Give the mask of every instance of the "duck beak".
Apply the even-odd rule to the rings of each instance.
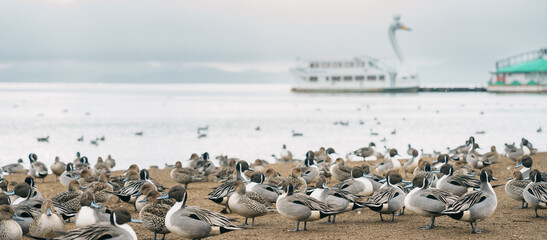
[[[13,215],[12,218],[13,220],[21,222],[21,221],[25,221],[26,220],[16,215]]]
[[[250,180],[248,179],[246,179],[241,182],[246,183],[250,182]]]
[[[439,162],[440,161],[436,160],[431,163],[434,164],[435,164]]]
[[[508,180],[513,180],[513,177],[509,177]]]
[[[169,195],[167,194],[162,196],[161,196],[157,198],[158,200],[167,199],[169,198]]]
[[[363,174],[363,177],[368,178],[372,178],[372,177],[366,174]]]
[[[142,223],[142,221],[132,218],[131,217],[131,222],[138,223]]]
[[[403,179],[402,182],[405,183],[411,183],[411,182]]]
[[[81,186],[80,185],[80,189],[87,189],[87,187]]]
[[[253,171],[254,173],[255,170],[251,168],[247,169],[250,171]]]
[[[77,176],[73,179],[77,180],[81,178],[81,176]]]
[[[149,201],[147,199],[143,199],[138,201],[139,203],[143,203]]]
[[[493,182],[494,181],[498,181],[498,179],[494,177],[492,177]]]
[[[123,182],[126,182],[130,180],[131,179],[127,177],[127,178],[124,179]]]
[[[47,216],[51,216],[52,214],[51,208],[50,210],[48,207],[46,214],[47,212]]]
[[[385,178],[378,181],[381,183],[383,183],[387,181],[387,179]]]
[[[415,186],[412,184],[410,184],[404,187],[405,188],[412,188]]]
[[[125,169],[127,170],[123,170],[124,173],[129,171],[129,169]]]
[[[91,203],[91,207],[99,209],[102,208],[94,202],[96,201],[92,201]]]
[[[323,183],[322,187],[325,189],[329,188],[328,187],[326,183]]]
[[[515,168],[518,168],[522,166],[523,165],[522,162],[518,164]]]
[[[9,192],[7,192],[6,195],[10,196],[15,195],[15,192],[13,191]]]
[[[435,170],[437,171],[432,171],[432,173],[440,173],[440,170]]]

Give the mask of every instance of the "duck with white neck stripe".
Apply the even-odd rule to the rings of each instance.
[[[165,217],[165,225],[170,232],[185,238],[198,239],[221,234],[241,229],[230,222],[228,218],[218,213],[209,210],[194,206],[186,207],[187,195],[186,190],[181,186],[176,185],[169,190],[168,194],[157,199],[172,198],[176,200],[175,204],[168,212]]]
[[[235,185],[237,181],[249,182],[249,181],[244,174],[244,171],[249,170],[253,170],[249,168],[249,164],[245,161],[237,161],[234,173],[234,180],[227,181],[214,189],[212,192],[210,192],[206,198],[216,203],[221,205],[226,206],[221,212],[225,214],[228,208],[227,204],[230,197],[234,190]]]
[[[447,208],[442,213],[447,215],[454,219],[469,222],[472,228],[472,233],[484,233],[477,225],[479,221],[483,220],[493,214],[497,207],[497,197],[490,183],[491,180],[495,179],[492,175],[492,171],[488,169],[481,171],[480,176],[481,185],[479,190],[469,192],[458,198],[457,201],[447,206]]]
[[[532,180],[525,188],[523,191],[523,196],[525,200],[529,205],[535,209],[535,217],[539,218],[540,217],[537,212],[537,208],[547,209],[547,182],[543,182],[542,175],[540,172],[534,169],[530,173]]]
[[[395,171],[390,171],[387,175],[386,180],[386,184],[379,189],[365,202],[365,206],[369,207],[372,210],[379,213],[381,221],[384,221],[382,214],[392,214],[392,222],[394,221],[394,217],[395,213],[404,206],[404,200],[406,195],[404,191],[396,185],[403,180],[402,176]]]
[[[32,153],[30,154],[29,155],[29,160],[31,165],[29,174],[34,177],[37,178],[42,178],[42,182],[46,181],[45,180],[45,178],[48,174],[48,170],[47,166],[43,163],[38,161],[38,158],[36,154]]]

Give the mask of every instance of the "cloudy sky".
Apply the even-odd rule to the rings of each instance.
[[[547,1],[503,1],[497,0],[473,1],[420,1],[396,0],[378,1],[344,0],[331,1],[311,0],[185,1],[169,0],[1,0],[0,5],[0,81],[109,82],[275,82],[290,83],[292,79],[288,71],[297,58],[351,57],[364,54],[394,63],[395,56],[388,41],[387,30],[392,14],[401,14],[403,23],[412,28],[412,32],[398,32],[402,52],[417,66],[423,84],[485,84],[496,60],[521,52],[547,47],[546,15]]]

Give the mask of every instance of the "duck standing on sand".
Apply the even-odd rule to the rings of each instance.
[[[434,226],[435,217],[441,216],[447,205],[455,202],[458,198],[457,196],[445,191],[433,188],[429,188],[430,183],[427,177],[423,175],[418,175],[413,179],[412,183],[415,188],[405,196],[404,206],[410,211],[422,216],[431,217],[431,221],[429,226],[420,227],[420,229],[432,229]]]
[[[535,169],[531,171],[530,176],[532,177],[532,181],[527,185],[523,191],[523,196],[525,200],[529,205],[535,209],[535,216],[539,218],[540,217],[537,212],[537,209],[540,208],[544,209],[547,208],[547,182],[542,182],[542,174]]]
[[[530,179],[531,175],[530,175],[533,164],[533,161],[531,157],[527,155],[523,156],[520,162],[515,168],[518,168],[522,166],[524,167],[519,171],[523,174],[524,179]],[[541,178],[543,181],[547,181],[547,173],[543,172],[540,172],[541,176]]]
[[[47,167],[44,163],[37,161],[38,158],[36,154],[32,153],[30,154],[29,155],[29,160],[31,165],[30,168],[30,175],[36,178],[40,178],[44,181],[43,182],[45,181],[45,177],[48,175],[48,171]]]
[[[152,190],[147,194],[145,199],[141,200],[147,204],[139,211],[139,218],[143,223],[144,227],[153,232],[154,232],[154,240],[158,239],[157,238],[157,234],[163,234],[162,240],[165,239],[166,234],[170,233],[165,224],[165,217],[171,208],[171,206],[167,204],[162,203],[161,200],[157,200],[162,196],[157,190]]]
[[[460,197],[453,203],[447,206],[447,207],[442,213],[449,216],[454,219],[469,222],[472,228],[472,233],[483,233],[483,231],[477,227],[478,222],[493,214],[493,213],[497,207],[497,197],[490,183],[493,178],[491,170],[481,170],[480,177],[481,185],[479,190],[472,191],[465,194]]]
[[[30,226],[29,235],[33,237],[48,238],[58,236],[57,232],[61,231],[65,231],[65,226],[64,221],[61,216],[56,213],[54,206],[52,201],[48,199],[43,201],[41,208],[41,215],[35,217],[33,221]]]
[[[461,196],[470,191],[481,186],[481,184],[479,180],[471,177],[467,175],[454,175],[454,169],[451,164],[446,164],[441,167],[440,172],[445,175],[439,179],[436,185],[437,188],[451,193],[456,195]]]
[[[203,177],[199,171],[189,168],[183,168],[181,163],[182,162],[178,161],[175,164],[175,168],[172,169],[170,175],[173,180],[178,183],[184,184],[185,189],[187,189],[189,183],[201,181]]]
[[[340,182],[342,182],[350,178],[351,176],[351,167],[344,164],[344,160],[341,158],[337,158],[335,162],[331,165],[330,170],[330,172],[334,178]]]
[[[249,226],[254,226],[254,218],[257,217],[266,215],[269,212],[273,212],[272,204],[265,198],[261,195],[255,192],[247,192],[246,187],[244,183],[239,181],[235,184],[233,193],[230,197],[228,201],[228,207],[235,213],[241,216],[245,217],[245,221],[244,225],[249,225],[247,219],[252,217],[252,222]]]
[[[286,181],[287,181],[293,185],[294,189],[295,192],[305,191],[307,187],[307,184],[305,180],[301,177],[302,171],[300,168],[293,168],[290,175],[286,177]]]
[[[17,163],[9,164],[5,166],[2,167],[2,169],[6,172],[10,174],[14,174],[19,173],[25,174],[27,173],[27,169],[25,168],[23,164],[25,162],[21,159],[18,159]]]
[[[373,186],[372,179],[364,177],[364,173],[361,167],[355,165],[352,169],[352,177],[334,186],[334,187],[339,189],[344,190],[353,194],[363,196],[370,196],[373,194],[374,190]]]
[[[404,191],[399,188],[396,184],[400,183],[403,179],[401,175],[395,171],[389,171],[386,178],[387,179],[386,184],[376,191],[364,204],[372,210],[380,214],[381,221],[384,221],[382,214],[392,214],[392,223],[394,220],[395,213],[404,206],[404,200],[406,195]]]
[[[375,166],[376,169],[378,173],[385,176],[391,170],[398,170],[401,168],[401,164],[397,158],[398,154],[397,150],[395,149],[390,149],[389,152],[389,157],[380,163],[376,165]]]
[[[55,179],[57,183],[58,180],[59,182],[58,177],[60,177],[66,169],[66,164],[60,161],[59,157],[57,156],[55,159],[55,161],[51,166],[52,173],[55,174]]]
[[[512,198],[523,203],[522,204],[521,208],[525,208],[525,201],[523,196],[523,192],[526,187],[531,181],[529,180],[524,180],[523,174],[519,171],[514,171],[513,175],[505,185],[505,192]]]
[[[230,222],[228,218],[218,213],[209,210],[194,206],[185,206],[188,197],[185,189],[182,186],[178,185],[169,189],[168,194],[158,198],[159,199],[172,198],[176,200],[176,204],[170,208],[165,217],[165,225],[170,232],[185,238],[198,239],[218,235],[232,231],[241,229]]]

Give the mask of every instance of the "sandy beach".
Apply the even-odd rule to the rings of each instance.
[[[408,211],[402,216],[395,216],[395,222],[381,222],[378,214],[368,209],[364,209],[361,213],[355,212],[344,213],[337,217],[336,224],[322,224],[323,220],[308,223],[308,231],[292,232],[286,231],[295,227],[295,222],[285,219],[276,212],[256,219],[254,228],[231,232],[211,239],[341,239],[355,238],[384,239],[392,238],[403,239],[443,238],[472,239],[543,239],[547,237],[546,218],[534,218],[534,209],[516,209],[521,203],[510,198],[505,192],[503,186],[515,169],[512,161],[505,157],[501,157],[501,161],[491,166],[498,181],[493,181],[492,185],[502,185],[494,189],[498,199],[498,205],[494,215],[479,223],[479,227],[486,232],[482,234],[472,234],[470,226],[465,222],[460,222],[447,217],[440,217],[435,221],[436,227],[431,230],[420,230],[419,227],[429,223],[429,218],[417,216]],[[189,194],[188,205],[194,205],[220,212],[222,207],[204,198],[211,188],[220,184],[213,182],[190,183],[188,190]],[[39,179],[36,185],[46,199],[66,189],[59,183],[54,181],[54,176],[49,174],[44,183]],[[168,187],[176,185],[169,175],[170,169],[151,169],[151,177]],[[152,239],[154,234],[138,224],[130,223],[140,239]],[[534,156],[534,167],[543,170],[547,169],[547,153],[539,153]],[[275,169],[285,177],[294,165],[287,164],[272,164],[268,166]],[[113,197],[107,204],[111,208],[123,207],[129,210],[134,209],[131,205],[124,203],[117,203],[117,198]],[[6,179],[20,181],[24,179],[24,175],[5,176]],[[228,214],[229,217],[240,219],[240,225],[245,219],[234,214]],[[168,234],[166,239],[180,239],[175,234]],[[547,210],[539,210],[540,215],[547,216]],[[75,228],[72,223],[67,223],[67,229]],[[351,165],[362,164],[362,162],[347,162]],[[138,213],[132,211],[133,218],[138,218]],[[114,171],[113,176],[121,174],[121,171]],[[328,185],[335,185],[335,180]],[[411,180],[410,176],[406,179]]]

